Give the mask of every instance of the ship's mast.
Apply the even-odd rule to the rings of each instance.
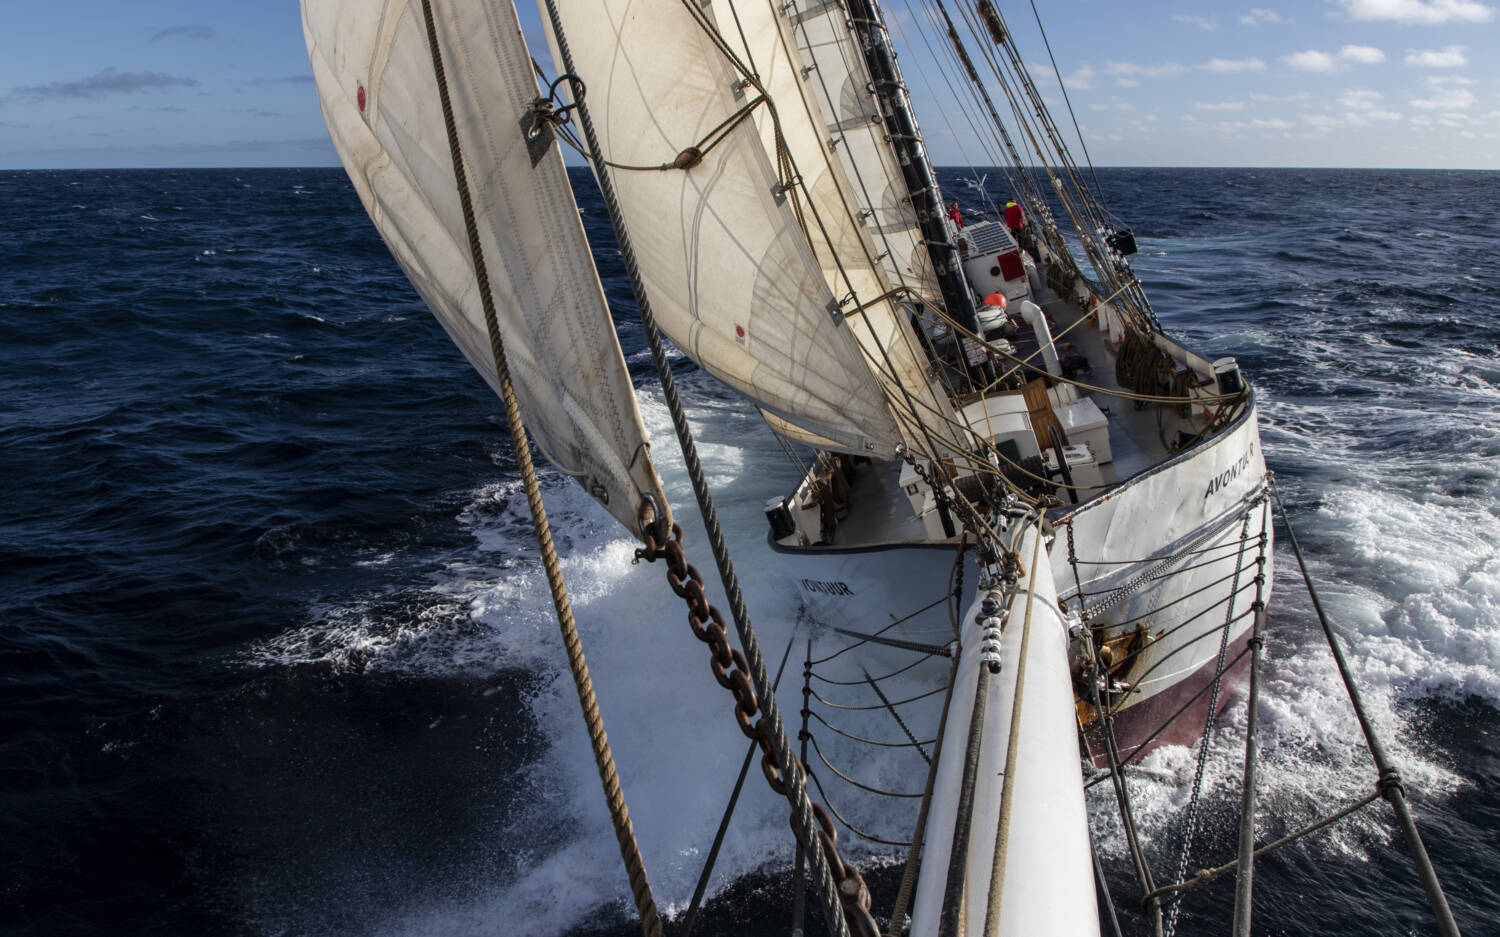
[[[944,221],[944,208],[934,173],[928,160],[905,84],[901,76],[882,16],[873,0],[847,0],[851,23],[860,43],[890,141],[899,161],[904,180],[949,316],[969,331],[979,333],[979,325],[970,290],[961,270],[958,253]]]

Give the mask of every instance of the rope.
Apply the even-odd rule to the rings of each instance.
[[[922,795],[918,793],[914,793],[891,791],[879,788],[863,783],[845,773],[830,762],[822,751],[815,737],[809,733],[809,739],[819,760],[840,779],[853,786],[869,793],[888,797],[906,799],[919,799]],[[910,845],[908,842],[901,845]]]
[[[1348,817],[1379,799],[1382,793],[1376,790],[1330,815],[1273,842],[1255,849],[1251,857],[1257,858],[1323,829]],[[1237,868],[1241,860],[1237,859],[1220,866],[1200,871],[1191,879],[1162,887],[1146,897],[1179,896],[1187,891],[1204,885]]]
[[[933,761],[923,746],[916,738],[894,706],[888,699],[874,678],[861,668],[862,673],[872,689],[885,705],[887,710],[900,727],[912,746],[916,747],[926,763],[930,765]]]
[[[816,773],[808,770],[808,777],[817,788],[819,795],[828,806],[827,808],[840,823],[856,835],[866,840],[879,844],[900,847],[911,847],[911,842],[890,840],[876,836],[854,825],[835,808],[826,793]]]
[[[748,748],[726,807],[693,894],[679,937],[691,937],[699,909],[740,795],[757,747],[753,741]],[[778,687],[797,633],[796,627],[789,637],[773,684]]]
[[[1013,803],[1025,680],[1035,594],[1034,582],[1028,582],[1026,607],[1024,616],[1009,730],[1004,771],[1005,782],[1002,790],[999,819],[993,853],[990,884],[983,932],[986,937],[994,937],[998,930],[1005,875],[1005,864]],[[1028,571],[1033,578],[1038,574],[1037,563],[1043,540],[1041,526],[1038,522],[1032,556]]]
[[[1185,875],[1198,823],[1198,808],[1208,753],[1213,741],[1217,718],[1218,701],[1230,637],[1230,626],[1234,619],[1234,602],[1239,590],[1238,584],[1245,544],[1248,539],[1250,515],[1247,511],[1243,522],[1240,540],[1241,550],[1236,562],[1236,568],[1216,661],[1216,669],[1208,704],[1204,730],[1201,738],[1195,773],[1187,809],[1187,817],[1182,848],[1174,878],[1180,881]],[[1172,937],[1181,909],[1181,904],[1174,904],[1168,913],[1165,924],[1165,937]]]
[[[932,690],[898,701],[881,705],[850,705],[834,703],[821,697],[816,691],[812,691],[812,696],[824,705],[836,709],[852,711],[871,711],[885,708],[890,705],[899,706],[919,701],[935,695],[943,690],[942,686]]]
[[[714,659],[716,679],[736,681],[737,714],[742,730],[755,737],[763,752],[762,766],[771,787],[788,798],[794,834],[810,855],[828,929],[834,934],[847,935],[851,920],[858,937],[876,937],[878,930],[868,912],[869,892],[857,868],[843,862],[837,852],[837,833],[825,811],[810,802],[805,787],[803,764],[791,751],[763,659],[728,552],[645,287],[609,172],[603,168],[595,175],[609,211],[643,325],[718,570],[731,604],[732,616],[744,651],[723,656],[716,648]],[[673,539],[667,546],[669,580],[676,590],[688,570],[681,549],[681,531],[665,513],[667,505],[661,505],[656,529],[647,533],[648,548],[639,555],[653,560],[658,554],[657,542],[671,532]],[[576,72],[555,0],[546,0],[545,8],[565,71]],[[602,153],[588,107],[580,102],[578,113],[592,157],[602,163]],[[700,628],[694,618],[708,603],[695,601],[690,619],[696,634]],[[714,615],[714,625],[722,632],[720,616]],[[758,712],[762,717],[752,726],[748,721]],[[734,664],[733,678],[724,668]],[[701,592],[701,578],[692,579]]]
[[[930,763],[916,825],[912,838],[912,846],[908,854],[886,937],[898,937],[903,931],[905,911],[915,884],[921,853],[925,840],[925,830],[935,783],[935,778],[942,753],[946,727],[960,657],[955,653],[950,669],[947,689],[935,739],[933,757]]]
[[[516,458],[520,468],[536,536],[575,686],[617,839],[645,936],[662,937],[662,925],[637,845],[574,620],[528,446],[527,436],[511,379],[488,277],[443,63],[431,0],[422,0],[426,29],[472,261]]]
[[[1362,700],[1337,638],[1320,602],[1277,488],[1273,482],[1271,490],[1308,592],[1365,738],[1369,750],[1378,772],[1377,790],[1391,805],[1428,898],[1439,932],[1445,937],[1458,937],[1459,932],[1452,913],[1404,798],[1404,789],[1398,769],[1387,759],[1385,751],[1364,708]]]
[[[914,739],[906,742],[893,742],[871,739],[856,735],[844,730],[833,724],[820,714],[809,710],[808,715],[821,723],[836,734],[854,741],[878,747],[895,748],[908,748],[917,747],[924,744],[931,744],[932,740],[920,742]]]

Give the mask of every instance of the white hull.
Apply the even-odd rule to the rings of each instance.
[[[1261,603],[1270,600],[1271,532],[1263,492],[1266,474],[1253,402],[1230,428],[1085,503],[1050,511],[1058,533],[1049,550],[1056,594],[1075,611],[1081,582],[1085,608],[1098,609],[1090,623],[1113,637],[1143,628],[1151,640],[1120,679],[1136,687],[1119,700],[1118,741],[1125,756],[1212,680],[1226,619],[1231,658],[1242,647],[1253,618],[1249,608],[1257,593],[1254,564],[1261,551],[1258,538],[1264,529],[1266,577],[1259,590]],[[794,546],[773,542],[811,617],[828,626],[871,633],[901,621],[888,636],[941,646],[954,638],[954,612],[972,603],[978,574],[971,550],[967,553],[962,577],[963,593],[956,605],[943,599],[952,589],[957,543],[891,542],[864,547]],[[1154,742],[1189,742],[1196,734],[1186,718],[1181,728],[1158,735]],[[1070,561],[1067,530],[1071,525],[1077,567]],[[1244,532],[1251,538],[1242,553],[1234,545]],[[1209,694],[1199,694],[1197,709],[1205,710]],[[1153,574],[1130,590],[1131,582],[1149,571]],[[1227,690],[1217,697],[1220,707],[1229,699]],[[1183,551],[1191,551],[1174,562],[1168,559]],[[1235,566],[1245,569],[1236,581]]]

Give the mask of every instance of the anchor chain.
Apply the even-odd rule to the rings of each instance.
[[[657,542],[655,525],[643,524],[645,546],[635,551],[636,559],[651,562],[664,558],[669,586],[688,606],[688,624],[695,637],[710,646],[710,667],[716,681],[734,695],[736,721],[742,733],[760,747],[762,772],[772,790],[785,797],[787,788],[772,746],[771,733],[749,675],[749,667],[743,653],[729,644],[728,631],[721,611],[707,600],[703,579],[696,567],[686,561],[680,525],[672,524],[671,538],[663,545]],[[828,809],[812,800],[803,792],[803,806],[817,822],[816,829],[851,930],[861,937],[878,937],[878,928],[870,913],[871,895],[857,867],[841,859],[837,849],[839,836]],[[805,775],[807,767],[798,760],[797,764]]]

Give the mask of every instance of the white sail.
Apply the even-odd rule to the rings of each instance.
[[[522,117],[539,93],[513,4],[433,0],[434,12],[480,237],[513,382],[533,441],[557,468],[574,477],[633,533],[642,495],[658,490],[634,393],[557,147],[553,146],[533,161],[521,128]],[[460,203],[421,4],[396,0],[377,5],[304,0],[304,32],[322,107],[333,141],[362,202],[403,270],[473,367],[498,391],[498,380]]]
[[[756,92],[742,84],[697,16],[707,12],[675,0],[564,0],[558,12],[612,180],[646,290],[660,326],[673,341],[712,374],[753,399],[765,410],[851,451],[889,457],[901,439],[887,403],[800,227],[791,203],[750,119]]]
[[[890,281],[909,287],[930,304],[941,305],[941,294],[904,181],[899,160],[891,144],[873,90],[873,82],[850,23],[849,12],[839,0],[793,0],[785,11],[807,72],[806,82],[824,114],[827,139],[851,182],[854,196]]]

